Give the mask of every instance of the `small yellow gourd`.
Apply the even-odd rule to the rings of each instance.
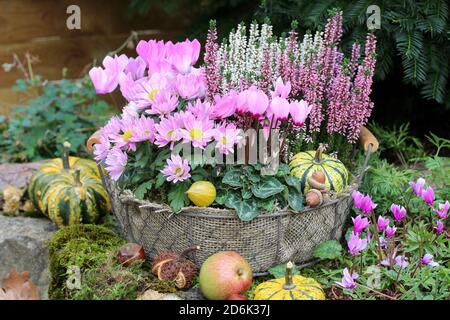
[[[325,300],[325,295],[323,290],[318,282],[311,278],[306,278],[299,275],[292,275],[293,263],[288,261],[286,268],[285,277],[271,280],[259,284],[255,289],[254,300]]]
[[[216,197],[216,189],[212,183],[207,181],[197,181],[192,184],[190,188],[186,192],[188,197],[196,206],[203,207],[207,207],[213,203]]]

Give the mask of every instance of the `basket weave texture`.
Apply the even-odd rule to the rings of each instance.
[[[297,264],[302,264],[311,260],[316,246],[324,241],[333,239],[337,240],[341,238],[344,224],[349,214],[352,201],[350,194],[352,187],[346,192],[316,208],[306,208],[297,214],[291,211],[280,211],[263,214],[248,222],[241,221],[237,216],[234,210],[210,208],[188,207],[184,208],[178,213],[174,214],[168,206],[136,199],[129,190],[120,191],[107,176],[102,175],[104,185],[111,199],[112,209],[114,214],[118,221],[121,231],[128,241],[137,243],[143,246],[148,258],[153,258],[159,253],[166,250],[181,251],[192,245],[200,245],[201,249],[190,256],[199,268],[207,257],[217,252],[230,250],[239,252],[250,264],[255,274],[262,273],[268,270],[271,266],[292,260]]]

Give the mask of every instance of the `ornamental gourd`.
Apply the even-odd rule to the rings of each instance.
[[[108,196],[103,186],[94,162],[86,159],[82,159],[68,156],[70,144],[65,143],[63,155],[62,159],[54,159],[42,165],[38,172],[32,177],[28,189],[29,196],[36,208],[58,225],[64,226],[81,223],[95,223],[105,214],[110,211],[110,204]]]
[[[319,283],[312,278],[308,278],[298,275],[292,275],[292,270],[293,266],[292,262],[287,262],[285,277],[271,280],[262,283],[257,286],[254,292],[254,300],[325,300],[325,294]]]
[[[309,151],[297,153],[291,160],[289,164],[291,175],[296,176],[301,182],[301,186],[304,193],[306,194],[311,187],[308,182],[308,179],[312,176],[315,171],[321,171],[326,175],[325,185],[328,190],[333,190],[337,192],[343,192],[348,184],[349,174],[343,163],[339,160],[322,153],[325,149],[321,143],[316,151]]]

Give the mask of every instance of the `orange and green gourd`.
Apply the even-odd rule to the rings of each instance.
[[[302,189],[305,194],[309,191],[310,187],[308,183],[308,178],[316,171],[320,171],[324,172],[326,179],[325,183],[328,190],[333,190],[339,193],[344,191],[349,182],[349,172],[341,161],[323,153],[324,149],[323,145],[321,143],[316,151],[311,151],[301,152],[294,155],[290,161],[289,166],[291,175],[295,176],[300,180]]]
[[[68,156],[70,145],[65,142],[63,155],[62,159],[54,159],[42,165],[40,169],[31,179],[28,189],[28,193],[36,208],[58,225],[63,226],[81,223],[95,223],[110,210],[110,203],[109,198],[101,182],[95,162],[90,160],[73,157]]]
[[[257,286],[254,292],[254,300],[325,300],[325,294],[319,283],[315,280],[311,278],[307,278],[299,275],[292,275],[293,263],[288,261],[286,268],[285,277],[266,281]]]

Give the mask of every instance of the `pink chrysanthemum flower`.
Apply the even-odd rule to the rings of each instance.
[[[205,118],[196,118],[191,112],[186,112],[183,117],[184,129],[181,130],[184,142],[191,142],[193,146],[203,149],[206,145],[212,139],[214,132],[214,123],[212,120]]]
[[[167,159],[167,164],[165,168],[161,172],[166,176],[166,180],[170,182],[176,183],[180,181],[184,181],[190,177],[190,167],[187,160],[182,158],[178,155],[171,155],[171,159]]]
[[[124,170],[128,160],[128,158],[127,154],[118,148],[114,147],[108,154],[105,161],[106,165],[105,169],[113,180],[117,181],[123,173]]]
[[[242,137],[241,134],[241,130],[236,128],[236,126],[232,124],[222,124],[214,130],[214,138],[217,142],[216,147],[222,155],[223,154],[227,155],[230,153],[234,153],[234,146],[240,142]]]
[[[169,144],[170,144],[170,149],[172,150],[175,142],[180,140],[182,137],[181,131],[182,125],[181,115],[177,113],[172,116],[165,118],[161,118],[160,124],[155,124],[156,133],[155,136],[155,144],[161,148]]]
[[[111,148],[111,144],[107,136],[102,132],[102,133],[99,137],[99,141],[100,143],[95,144],[93,148],[94,159],[99,162],[105,160]]]
[[[136,151],[136,144],[133,140],[135,133],[135,129],[134,127],[135,123],[135,119],[122,119],[120,123],[120,132],[111,134],[109,136],[110,141],[114,143],[115,147],[127,150],[131,150]]]
[[[206,91],[206,87],[205,78],[203,73],[203,69],[193,69],[196,71],[185,75],[179,74],[175,77],[174,82],[174,88],[180,97],[186,100],[190,100],[198,98],[204,98]]]
[[[207,119],[211,118],[213,111],[211,104],[207,102],[203,102],[199,99],[198,99],[194,101],[196,102],[191,103],[191,102],[188,103],[186,108],[188,112],[192,113],[196,118],[207,118]]]
[[[130,140],[134,142],[139,142],[148,141],[153,142],[155,138],[155,125],[154,120],[143,115],[141,117],[135,120],[134,127],[133,135],[131,139]]]

